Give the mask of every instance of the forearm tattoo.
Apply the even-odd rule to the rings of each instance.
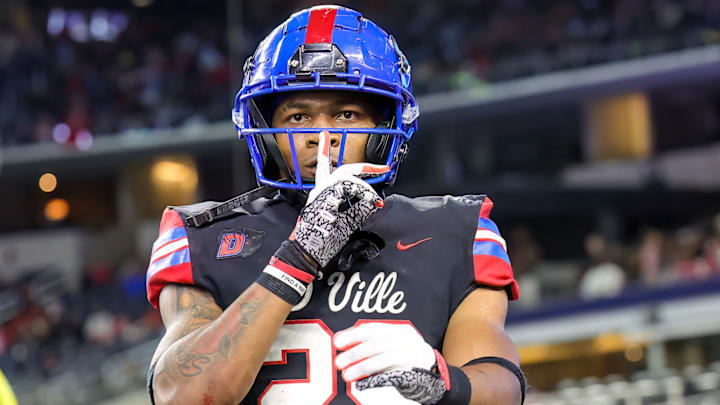
[[[218,318],[222,313],[208,293],[198,293],[197,289],[184,287],[178,287],[177,292],[175,313],[189,313],[183,325],[175,335],[176,340],[185,339],[182,343],[171,346],[158,363],[158,368],[155,373],[155,379],[168,378],[175,380],[181,377],[193,377],[198,376],[219,362],[226,361],[238,348],[247,329],[256,319],[260,310],[269,298],[269,293],[263,289],[251,289],[237,299],[226,311],[235,312],[233,316],[228,317],[220,328],[212,326],[193,335],[199,329]],[[202,343],[196,340],[202,334]]]

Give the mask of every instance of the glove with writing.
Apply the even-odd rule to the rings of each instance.
[[[389,166],[360,163],[342,165],[331,173],[330,143],[329,134],[323,131],[320,135],[320,144],[316,172],[316,184],[299,216],[298,222],[290,238],[296,242],[320,267],[325,267],[349,240],[352,233],[361,228],[363,222],[383,205],[383,200],[371,186],[359,177],[366,178],[381,175],[389,171]]]
[[[315,176],[316,180],[315,188],[310,192],[307,202],[301,211],[296,225],[288,240],[282,243],[259,278],[257,282],[292,305],[298,304],[304,295],[309,284],[317,277],[319,268],[325,267],[350,239],[350,235],[361,227],[364,221],[373,213],[383,206],[383,201],[371,186],[358,177],[378,176],[389,171],[389,166],[359,163],[343,165],[331,172],[330,141],[328,133],[322,132],[319,136],[319,144]]]
[[[336,356],[336,365],[342,372],[343,379],[348,382],[355,382],[359,390],[392,386],[405,398],[424,404],[434,404],[442,398],[450,385],[447,367],[441,354],[427,343],[416,329],[408,324],[399,324],[374,322],[360,325],[335,334],[334,345],[339,350],[346,350]]]

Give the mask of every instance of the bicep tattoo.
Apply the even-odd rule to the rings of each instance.
[[[180,314],[185,314],[183,321],[183,327],[180,331],[180,337],[184,336],[216,319],[222,314],[222,310],[215,302],[212,296],[209,292],[199,290],[194,287],[179,286],[176,290],[176,300],[175,311]]]

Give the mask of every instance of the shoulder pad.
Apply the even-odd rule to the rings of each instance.
[[[447,197],[463,205],[469,205],[473,206],[480,205],[487,201],[488,199],[486,195],[482,194],[483,195],[474,195],[452,196]]]
[[[394,194],[393,197],[395,197],[400,204],[407,204],[416,208],[422,210],[452,206],[480,206],[490,200],[486,195],[474,195],[454,196],[450,195],[438,196],[424,196],[411,198],[403,195]]]

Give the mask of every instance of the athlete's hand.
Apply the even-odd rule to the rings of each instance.
[[[388,166],[365,164],[351,164],[343,165],[333,172],[330,154],[330,135],[323,131],[320,136],[316,169],[316,184],[300,214],[295,228],[287,241],[281,244],[257,281],[261,285],[292,305],[296,305],[306,293],[307,287],[318,275],[319,268],[324,268],[349,240],[352,233],[359,229],[366,219],[383,205],[383,201],[370,185],[358,176],[377,176],[389,171]]]
[[[332,171],[332,162],[330,154],[330,135],[324,131],[320,133],[315,180],[315,188],[310,192],[306,205],[302,210],[295,228],[290,238],[295,240],[310,257],[321,267],[325,267],[349,240],[351,234],[360,228],[365,220],[373,213],[383,206],[383,200],[371,186],[361,179],[381,175],[390,171],[388,166],[363,163],[345,164]]]
[[[425,404],[433,404],[442,398],[449,385],[449,378],[444,360],[438,351],[433,349],[414,328],[390,323],[368,323],[339,332],[335,335],[334,344],[339,351],[346,350],[336,356],[336,365],[342,372],[343,379],[347,382],[355,382],[358,389],[362,390],[372,388],[392,386],[407,399]]]

